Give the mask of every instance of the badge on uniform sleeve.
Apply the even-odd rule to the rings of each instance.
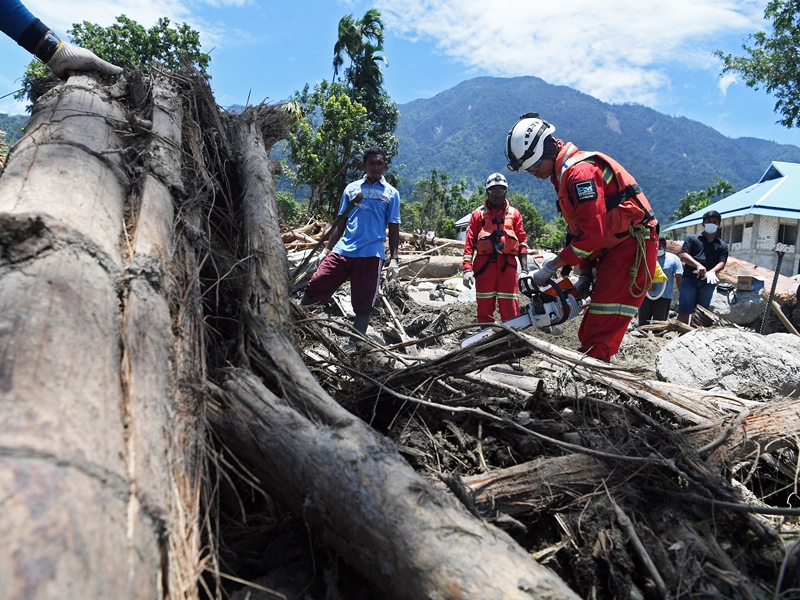
[[[574,192],[578,204],[598,199],[598,194],[595,182],[593,179],[579,181],[574,183]]]

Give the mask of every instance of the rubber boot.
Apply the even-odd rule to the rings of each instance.
[[[360,314],[356,314],[353,325],[356,330],[363,334],[366,334],[370,317],[370,313],[364,313]]]

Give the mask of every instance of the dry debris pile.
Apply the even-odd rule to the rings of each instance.
[[[800,401],[789,398],[744,399],[728,392],[709,392],[654,380],[653,363],[657,349],[687,329],[675,321],[649,326],[626,340],[621,353],[609,366],[574,353],[577,321],[569,321],[564,337],[553,338],[537,332],[500,331],[487,341],[463,350],[457,345],[474,319],[474,304],[422,307],[409,298],[407,282],[386,284],[371,324],[376,331],[354,351],[342,350],[353,331],[347,326],[347,296],[313,313],[297,311],[297,341],[311,370],[327,391],[346,408],[392,439],[414,469],[447,488],[475,515],[503,529],[585,598],[647,597],[800,598],[800,502],[797,495]],[[732,326],[709,313],[697,313],[702,327]],[[518,374],[503,366],[511,357],[522,357],[526,372]]]

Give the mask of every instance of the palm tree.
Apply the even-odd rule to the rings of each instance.
[[[362,19],[356,21],[352,15],[345,16],[339,21],[338,38],[334,48],[334,80],[345,62],[345,54],[350,60],[350,65],[344,72],[344,78],[348,86],[354,91],[359,91],[369,105],[381,94],[383,78],[379,62],[387,63],[385,58],[379,53],[383,51],[384,35],[380,11],[369,8]]]

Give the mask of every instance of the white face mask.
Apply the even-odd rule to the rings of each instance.
[[[710,234],[712,234],[716,233],[718,229],[718,225],[717,225],[713,223],[705,223],[704,226],[704,231]]]
[[[665,256],[665,250],[663,249],[659,249],[658,252],[658,256],[661,257]]]

